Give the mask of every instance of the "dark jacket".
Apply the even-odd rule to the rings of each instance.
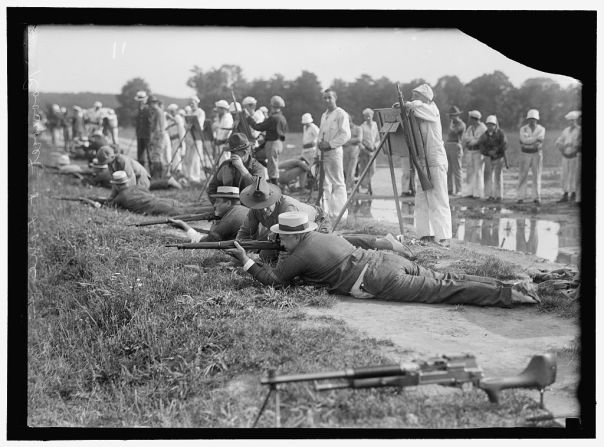
[[[268,141],[285,140],[285,134],[287,131],[287,123],[285,118],[280,111],[270,115],[266,120],[260,123],[256,123],[252,117],[247,116],[247,121],[251,128],[258,131],[266,131],[265,140]]]
[[[138,112],[135,122],[136,134],[137,138],[142,139],[150,139],[151,135],[151,115],[149,105],[145,104]]]
[[[494,161],[503,157],[507,148],[507,140],[505,134],[501,129],[497,128],[491,135],[487,130],[479,139],[478,144],[481,154],[489,157]]]
[[[215,194],[219,186],[237,186],[241,192],[246,187],[253,183],[253,176],[264,176],[264,168],[257,160],[250,156],[248,161],[244,165],[247,169],[249,173],[244,176],[240,173],[240,171],[231,165],[231,161],[229,160],[224,161],[219,167],[216,173],[212,178],[207,189],[208,195]],[[211,197],[210,198],[211,203],[214,203],[215,199]]]

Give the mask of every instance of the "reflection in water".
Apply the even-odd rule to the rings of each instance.
[[[580,242],[580,229],[577,222],[566,222],[562,225],[557,222],[537,219],[523,218],[499,217],[495,216],[491,219],[477,219],[458,217],[459,211],[468,211],[466,207],[452,208],[452,223],[453,237],[459,240],[530,254],[552,261],[571,262],[568,253],[578,253]],[[350,206],[353,211],[351,217],[367,218],[392,223],[397,223],[396,209],[393,199],[376,199],[372,200],[357,201]],[[405,225],[413,225],[413,203],[403,202],[401,208]],[[511,210],[501,209],[497,212],[505,216],[511,214]],[[488,208],[482,208],[475,211],[485,212]]]

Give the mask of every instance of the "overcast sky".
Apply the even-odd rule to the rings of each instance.
[[[41,26],[29,32],[29,54],[30,76],[36,80],[40,92],[75,92],[86,91],[117,94],[128,79],[143,77],[154,92],[184,98],[194,92],[185,85],[192,67],[198,64],[204,71],[225,64],[235,64],[242,67],[246,79],[268,78],[278,72],[288,79],[294,79],[304,70],[315,72],[325,89],[337,77],[351,82],[365,72],[375,78],[383,76],[404,82],[421,77],[433,84],[442,75],[456,75],[465,83],[485,73],[502,70],[518,88],[528,77],[549,76],[564,86],[577,81],[568,77],[541,72],[513,61],[475,39],[455,29],[302,29],[269,29],[198,27],[193,28],[133,26],[124,27],[72,26]]]

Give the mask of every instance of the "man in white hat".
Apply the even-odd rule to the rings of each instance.
[[[52,146],[56,149],[58,148],[59,136],[64,136],[63,129],[65,119],[60,107],[58,104],[53,104],[50,108],[48,112],[48,119],[47,121],[48,125],[47,127],[51,135]],[[67,142],[64,138],[64,146],[67,150]]]
[[[148,96],[146,91],[138,91],[134,99],[138,102],[138,112],[135,121],[135,126],[137,142],[137,161],[143,166],[150,166],[150,159],[148,146],[151,136],[151,116],[148,103],[147,102]]]
[[[242,104],[243,108],[247,115],[252,117],[256,123],[261,123],[267,118],[261,110],[256,110],[257,100],[250,96],[243,98]],[[255,147],[258,147],[259,143],[258,140],[262,132],[251,129],[251,134],[255,141]]]
[[[264,176],[264,168],[258,161],[251,156],[251,149],[252,145],[244,134],[240,133],[234,133],[229,137],[227,145],[223,149],[231,154],[229,159],[221,163],[208,185],[207,192],[211,202],[213,202],[212,194],[216,193],[219,186],[234,186],[238,187],[240,191],[254,182],[254,176]]]
[[[247,122],[251,128],[258,131],[265,132],[265,138],[264,152],[267,162],[268,181],[278,186],[279,170],[279,155],[282,151],[287,129],[287,122],[281,110],[285,105],[284,100],[279,96],[273,96],[270,100],[271,112],[268,118],[258,124],[251,116],[247,116]]]
[[[166,118],[166,128],[170,141],[170,146],[172,150],[172,160],[167,160],[168,162],[172,161],[172,172],[182,172],[182,163],[181,165],[182,154],[186,153],[184,137],[186,133],[184,116],[178,113],[178,106],[175,104],[171,104],[167,107]]]
[[[73,113],[70,122],[72,130],[72,136],[74,140],[81,140],[82,137],[85,136],[84,117],[84,113],[82,108],[76,105],[72,106]]]
[[[347,142],[343,144],[343,168],[347,194],[349,194],[354,186],[355,182],[355,174],[359,160],[360,147],[363,139],[363,131],[361,126],[356,125],[353,121],[352,114],[348,114],[351,137]],[[370,189],[370,183],[366,182],[367,193]]]
[[[102,132],[103,126],[103,122],[104,112],[102,109],[102,103],[99,101],[95,101],[92,108],[87,110],[85,117],[85,122],[91,126],[89,130],[91,133],[97,130],[101,130]]]
[[[517,193],[517,202],[521,204],[526,196],[526,192],[529,170],[532,172],[532,200],[538,205],[542,204],[540,203],[542,164],[543,160],[542,147],[545,136],[545,128],[538,123],[539,119],[539,111],[535,109],[530,109],[527,114],[527,123],[520,128],[519,134],[521,147],[519,181]]]
[[[565,128],[555,143],[556,147],[562,155],[562,183],[563,197],[557,202],[568,202],[570,192],[570,201],[575,201],[577,197],[577,181],[576,177],[578,172],[578,155],[580,154],[581,138],[581,127],[576,123],[581,113],[577,111],[571,111],[565,115],[565,119],[569,121],[569,126]]]
[[[211,242],[235,239],[240,228],[248,213],[248,209],[240,204],[239,195],[239,188],[231,186],[220,186],[215,194],[211,194],[215,200],[213,204],[215,218],[207,236],[197,231],[182,220],[168,219],[173,225],[186,231],[188,237],[192,243],[202,242]]]
[[[142,165],[128,156],[123,154],[116,154],[110,146],[103,146],[97,151],[96,157],[99,165],[107,165],[110,175],[117,171],[125,172],[127,177],[132,185],[136,185],[143,189],[148,190],[150,186],[150,175]],[[109,198],[110,199],[117,194],[117,190],[114,188]]]
[[[185,214],[196,214],[209,213],[213,211],[213,207],[209,206],[202,206],[197,203],[182,203],[172,199],[166,198],[159,198],[149,191],[131,183],[125,171],[115,171],[112,175],[112,182],[115,193],[110,196],[107,200],[107,204],[115,206],[137,213],[153,215],[161,214],[171,216]]]
[[[322,207],[331,219],[335,219],[347,202],[347,194],[343,168],[343,145],[351,138],[351,134],[348,113],[341,108],[337,106],[337,93],[330,89],[326,89],[322,96],[326,109],[322,115],[320,124],[318,149],[323,152],[323,165],[324,173]],[[345,220],[347,216],[347,209],[342,216]]]
[[[379,132],[376,122],[373,120],[374,112],[371,108],[367,108],[362,111],[363,119],[363,123],[361,124],[362,138],[358,160],[359,164],[359,173],[363,172],[380,141]],[[371,166],[366,176],[363,180],[362,186],[368,189],[371,184],[371,180],[375,172],[375,163],[371,165]]]
[[[469,117],[469,121],[462,138],[462,144],[463,148],[467,154],[466,175],[466,182],[469,186],[469,190],[466,197],[471,198],[483,198],[484,194],[484,158],[480,151],[480,147],[478,144],[480,138],[487,130],[485,124],[481,122],[481,113],[477,110],[473,110],[468,113]]]
[[[230,153],[228,152],[228,148],[226,144],[230,135],[231,135],[233,126],[233,120],[232,115],[228,112],[229,108],[229,103],[225,100],[220,100],[215,103],[215,105],[217,112],[216,121],[213,126],[214,127],[215,141],[216,146],[221,162],[227,161],[230,157]]]
[[[312,115],[309,113],[304,113],[301,118],[301,122],[303,126],[302,139],[302,152],[301,156],[312,166],[315,159],[318,155],[317,149],[319,129],[314,122]]]
[[[196,96],[192,96],[189,103],[191,110],[191,114],[195,116],[199,125],[200,133],[196,127],[191,128],[191,134],[195,143],[195,147],[188,147],[183,164],[185,175],[189,180],[197,183],[201,182],[201,173],[204,169],[207,172],[211,170],[212,165],[212,161],[206,153],[207,147],[207,143],[204,149],[205,137],[203,132],[206,116],[204,110],[199,107],[200,99]]]
[[[439,111],[433,100],[433,92],[429,84],[423,84],[412,90],[412,101],[405,103],[406,107],[412,109],[417,119],[420,129],[425,136],[424,142],[427,161],[419,159],[420,169],[429,171],[431,181],[433,188],[424,192],[418,177],[416,179],[415,190],[416,188],[414,214],[416,234],[420,240],[434,242],[445,247],[449,246],[452,235],[452,227],[447,184],[447,172],[448,164],[442,136],[442,130]]]
[[[371,298],[395,301],[437,304],[468,304],[480,306],[491,306],[510,307],[516,304],[534,304],[540,301],[531,284],[525,282],[509,284],[490,278],[461,274],[443,273],[427,269],[401,256],[380,251],[356,248],[344,239],[333,234],[326,234],[314,231],[318,226],[305,212],[287,212],[278,216],[278,222],[269,229],[280,236],[281,244],[289,255],[280,257],[275,268],[255,263],[241,246],[235,242],[235,248],[225,251],[238,260],[246,271],[263,284],[273,286],[291,284],[297,276],[307,283],[315,285],[326,285],[331,293],[350,295],[356,298]]]
[[[505,134],[498,126],[496,115],[489,115],[486,120],[487,131],[480,137],[479,142],[480,151],[484,158],[484,193],[488,201],[493,201],[500,202],[504,194],[503,187],[503,180],[502,171],[505,164],[505,152],[507,148],[507,140]]]

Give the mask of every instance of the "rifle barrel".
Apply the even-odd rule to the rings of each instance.
[[[353,379],[376,378],[406,374],[416,372],[418,368],[418,364],[410,364],[408,365],[398,364],[393,365],[377,366],[372,366],[356,368],[351,368],[344,370],[334,371],[319,373],[312,373],[277,376],[270,378],[265,378],[261,379],[261,384],[273,384],[308,381],[335,379]]]
[[[230,249],[235,248],[234,240],[227,240],[229,241],[206,242],[179,244],[172,244],[169,246],[174,246],[179,249]],[[281,250],[283,249],[279,242],[275,241],[237,241],[241,247],[247,250]]]

